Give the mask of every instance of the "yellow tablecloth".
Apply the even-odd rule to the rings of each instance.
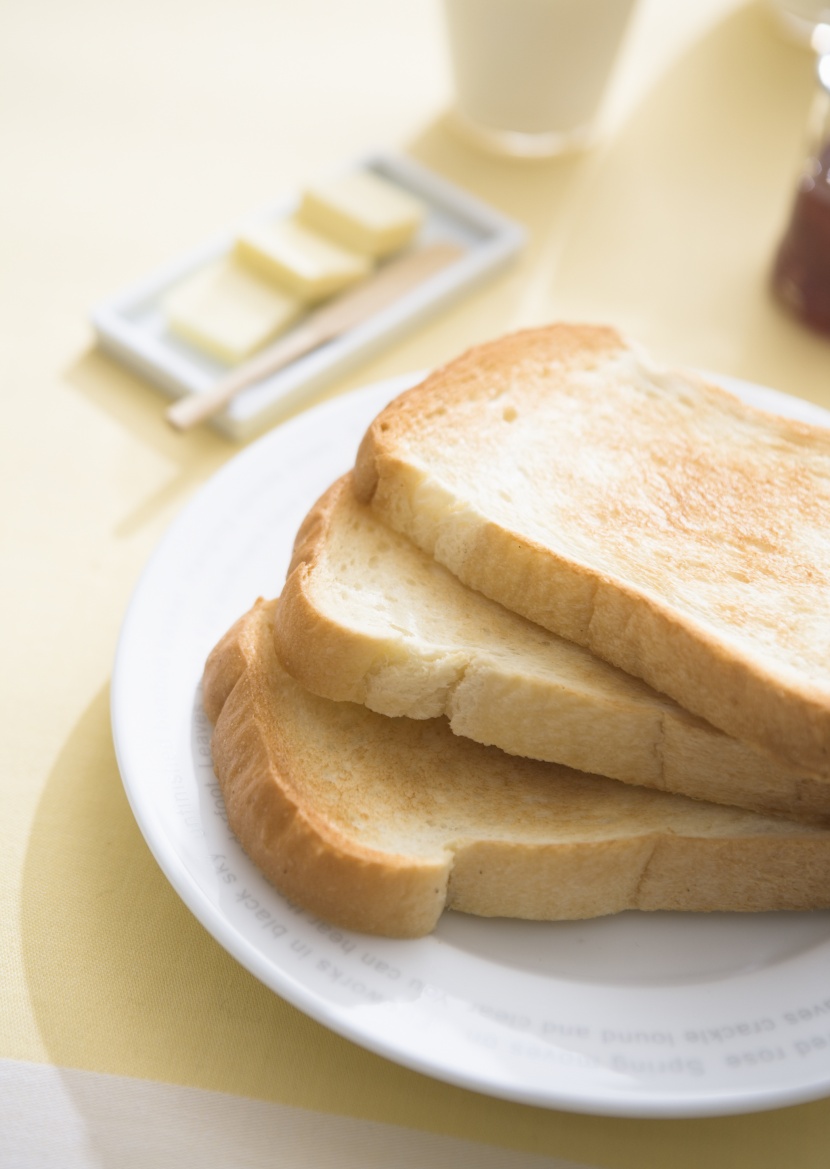
[[[175,1124],[187,1121],[202,1164],[451,1164],[555,1164],[557,1158],[613,1169],[657,1165],[802,1169],[825,1164],[830,1112],[827,1101],[759,1115],[706,1120],[640,1121],[570,1115],[486,1099],[389,1064],[326,1031],[272,994],[234,962],[190,915],[160,873],[132,819],[119,779],[108,721],[108,685],[118,630],[138,574],[172,518],[235,449],[208,429],[179,437],[164,426],[162,395],[93,348],[88,307],[264,203],[374,145],[405,151],[527,225],[529,246],[511,270],[332,387],[332,393],[443,361],[480,338],[556,317],[610,320],[641,340],[660,358],[748,378],[830,406],[830,345],[783,316],[766,291],[770,259],[787,213],[813,84],[811,56],[781,39],[764,9],[727,0],[641,0],[609,98],[606,141],[590,154],[524,165],[488,157],[457,141],[445,123],[450,93],[439,7],[414,0],[199,3],[189,0],[77,0],[69,6],[36,1],[4,8],[0,41],[0,351],[5,415],[2,429],[3,651],[0,758],[0,1163],[82,1165],[123,1164],[139,1118],[146,1143],[176,1149]],[[41,1126],[20,1118],[40,1106]]]

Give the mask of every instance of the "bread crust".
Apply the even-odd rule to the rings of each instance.
[[[568,680],[566,656],[561,679],[534,676],[535,658],[527,661],[525,674],[460,639],[441,655],[441,644],[426,644],[422,658],[394,623],[359,627],[342,608],[343,580],[326,560],[333,542],[348,544],[356,521],[371,532],[372,519],[352,497],[351,476],[344,476],[329,488],[307,514],[297,534],[287,579],[274,614],[276,652],[288,673],[313,693],[337,701],[360,702],[385,715],[419,717],[447,716],[454,732],[514,754],[558,763],[635,784],[810,822],[827,823],[830,818],[830,782],[807,777],[694,717],[637,681],[615,676],[597,663],[582,689]],[[456,593],[467,594],[466,607],[498,619],[502,608],[470,593],[449,574],[437,569],[443,577],[428,602],[455,611]],[[399,595],[405,601],[417,586],[404,579],[423,555],[375,520],[375,528],[391,546],[386,554],[400,569]],[[511,633],[517,642],[523,631],[513,619]],[[550,662],[555,666],[557,646],[551,645]],[[360,575],[365,579],[370,568],[362,565]],[[361,544],[356,555],[367,555]]]
[[[626,909],[741,910],[805,909],[830,906],[830,832],[638,789],[556,767],[513,758],[452,736],[440,721],[390,720],[348,703],[334,703],[308,695],[282,671],[272,643],[273,602],[260,601],[224,636],[210,656],[204,674],[205,709],[215,718],[214,765],[224,796],[231,827],[245,850],[275,886],[302,907],[343,928],[408,938],[430,932],[444,906],[482,915],[553,919],[584,918]],[[415,805],[409,849],[400,848],[400,818]],[[378,844],[369,847],[359,836],[363,813]],[[337,785],[319,771],[331,767],[344,773]]]
[[[450,866],[447,860],[436,864],[374,851],[348,838],[301,796],[300,760],[290,757],[282,733],[284,678],[272,647],[273,604],[261,600],[230,629],[209,656],[204,673],[204,706],[215,726],[212,742],[214,767],[222,790],[231,829],[247,853],[272,884],[299,906],[345,928],[394,937],[417,936],[431,931],[443,909]]]
[[[830,432],[758,411],[694,377],[671,376],[646,365],[612,328],[563,324],[517,333],[472,350],[396,400],[380,414],[364,436],[355,465],[356,496],[457,575],[466,584],[643,680],[723,731],[812,776],[830,777],[830,677],[826,671],[817,681],[798,661],[808,639],[794,640],[791,669],[747,651],[746,642],[725,637],[711,621],[673,603],[659,585],[645,587],[616,564],[602,569],[530,534],[519,516],[514,524],[494,517],[432,474],[429,447],[441,425],[475,447],[475,423],[466,421],[476,408],[501,398],[531,410],[544,394],[556,395],[569,380],[601,379],[610,368],[609,389],[615,392],[637,360],[678,403],[685,393],[708,418],[724,420],[723,467],[713,467],[695,455],[693,424],[682,457],[662,477],[653,472],[665,435],[655,431],[650,463],[643,459],[646,492],[670,491],[673,475],[682,471],[685,494],[677,498],[679,532],[684,508],[723,513],[725,488],[731,503],[744,491],[745,546],[737,551],[752,563],[760,563],[766,546],[775,547],[769,525],[777,520],[774,503],[791,495],[803,510],[805,535],[826,529],[830,475]],[[793,577],[794,612],[774,614],[785,633],[811,595],[817,622],[826,628],[830,584],[822,567],[781,555],[775,569]],[[732,454],[728,430],[755,435],[771,452],[762,472],[754,464],[755,481],[740,478],[746,470]],[[624,493],[608,506],[619,511],[618,537],[635,545],[650,537],[647,524],[636,526]],[[752,581],[733,583],[715,553],[711,571],[726,578],[722,592],[735,599],[735,628],[740,631],[741,585]],[[814,475],[803,468],[794,454],[801,449],[821,466]],[[571,501],[576,514],[581,506],[578,488]],[[662,547],[668,555],[674,550],[670,537]],[[618,425],[624,435],[627,421],[621,412]]]

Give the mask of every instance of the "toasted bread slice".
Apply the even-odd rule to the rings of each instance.
[[[312,509],[299,530],[289,574],[276,610],[274,629],[278,654],[289,673],[313,693],[336,700],[359,702],[387,716],[429,718],[446,715],[454,732],[514,754],[558,763],[632,783],[713,801],[820,822],[830,818],[830,782],[810,779],[710,726],[631,676],[471,590],[411,542],[382,523],[369,508],[356,501],[347,476],[332,487]]]
[[[518,758],[453,735],[445,720],[388,719],[360,705],[314,697],[286,674],[276,655],[272,633],[274,603],[260,602],[227,633],[209,657],[204,674],[204,707],[214,724],[213,755],[231,826],[242,846],[275,886],[301,906],[342,927],[402,938],[430,932],[445,907],[481,915],[555,920],[585,918],[631,909],[742,910],[806,909],[830,906],[830,831],[631,786],[555,765]]]
[[[472,587],[634,675],[730,735],[755,744],[797,769],[830,776],[830,431],[758,411],[695,377],[658,369],[607,327],[557,325],[509,336],[469,352],[390,405],[371,426],[358,453],[355,482],[357,497]]]

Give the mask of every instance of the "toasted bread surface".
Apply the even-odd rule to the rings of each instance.
[[[215,722],[212,751],[231,826],[245,850],[278,888],[300,905],[345,928],[402,937],[428,933],[445,907],[478,914],[543,919],[585,918],[627,909],[740,910],[804,909],[830,906],[830,831],[631,786],[554,765],[517,758],[453,735],[445,720],[388,719],[354,703],[334,702],[310,694],[284,672],[276,655],[272,633],[274,603],[259,602],[221,640],[207,662],[204,679],[205,708]]]
[[[830,817],[830,782],[813,779],[724,734],[633,677],[472,590],[355,499],[348,475],[332,486],[310,511],[298,533],[287,580],[275,612],[274,630],[278,654],[289,673],[312,692],[335,700],[359,702],[384,715],[428,718],[446,715],[454,732],[517,755],[559,763],[632,783],[728,804],[820,822]]]
[[[367,432],[355,463],[357,497],[472,587],[640,678],[727,733],[816,776],[830,773],[830,431],[760,412],[697,377],[659,369],[608,327],[556,325],[509,336],[472,350],[387,407]]]

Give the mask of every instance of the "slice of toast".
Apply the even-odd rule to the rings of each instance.
[[[384,409],[366,434],[356,463],[355,488],[360,500],[475,589],[636,676],[733,737],[754,743],[795,768],[830,776],[830,431],[758,411],[696,377],[659,369],[607,327],[556,325],[509,336],[469,352]]]
[[[431,931],[445,907],[481,915],[544,919],[588,918],[632,908],[706,911],[804,909],[830,906],[830,831],[627,785],[555,765],[518,758],[453,735],[445,720],[388,719],[360,705],[313,696],[285,673],[277,659],[272,633],[274,603],[259,602],[227,633],[210,655],[204,674],[204,706],[214,726],[213,755],[231,826],[244,849],[276,887],[299,905],[342,927],[403,938]]]
[[[278,654],[289,673],[313,693],[336,700],[359,702],[387,716],[426,718],[447,715],[454,732],[517,755],[559,763],[627,782],[727,804],[819,822],[830,818],[830,782],[808,778],[714,728],[632,677],[472,590],[404,537],[390,529],[354,497],[349,476],[338,481],[309,512],[298,533],[288,577],[276,610],[274,629]]]

